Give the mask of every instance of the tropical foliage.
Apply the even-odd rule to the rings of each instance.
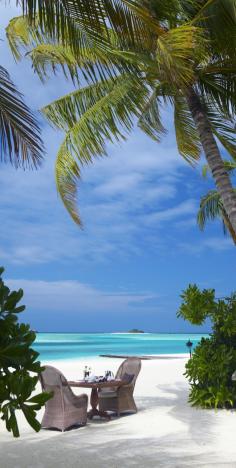
[[[177,316],[189,321],[192,325],[203,325],[207,319],[210,319],[212,326],[212,332],[209,338],[202,338],[200,342],[193,351],[192,358],[187,362],[185,374],[190,384],[189,402],[193,405],[205,408],[225,408],[236,407],[236,382],[232,381],[232,375],[236,369],[236,293],[233,293],[230,297],[222,299],[216,299],[214,289],[201,290],[195,285],[191,285],[181,294],[182,303],[178,312]]]
[[[65,139],[59,151],[56,166],[57,186],[63,201],[75,221],[80,223],[77,207],[76,192],[81,166],[90,162],[96,157],[106,154],[106,142],[124,139],[137,121],[140,128],[157,142],[165,132],[161,118],[162,106],[167,104],[173,107],[177,143],[180,154],[193,165],[197,161],[203,148],[225,210],[236,231],[236,199],[228,173],[225,169],[215,138],[219,140],[231,157],[236,158],[234,118],[236,109],[235,76],[235,52],[236,0],[181,0],[161,1],[115,0],[79,1],[33,2],[28,0],[22,3],[28,17],[12,19],[6,31],[12,51],[16,58],[27,52],[39,76],[44,80],[49,70],[56,72],[59,66],[75,82],[78,89],[46,106],[42,111],[51,123],[65,132]],[[83,88],[82,78],[88,82]]]
[[[44,393],[40,393],[32,396],[38,381],[38,376],[42,368],[39,361],[37,361],[38,353],[31,348],[35,338],[35,333],[31,330],[29,325],[18,322],[18,314],[24,311],[25,305],[18,305],[23,296],[22,288],[18,291],[11,291],[4,283],[2,279],[3,268],[0,268],[0,411],[1,419],[5,422],[7,430],[13,433],[15,437],[19,437],[19,430],[17,420],[17,411],[21,410],[29,424],[33,427],[35,431],[39,431],[40,425],[36,418],[36,413],[45,403],[49,399],[51,395]]]
[[[16,167],[26,167],[37,168],[41,163],[43,155],[43,144],[40,135],[40,130],[34,116],[23,100],[21,95],[16,88],[10,78],[8,73],[4,68],[0,66],[0,161],[5,162],[9,162]]]
[[[230,221],[226,212],[219,193],[215,190],[212,190],[202,197],[200,203],[200,207],[197,216],[197,221],[200,228],[202,230],[204,229],[207,221],[210,220],[221,219],[223,224],[223,230],[224,234],[230,234],[236,246],[236,233]],[[236,162],[224,161],[226,169],[232,173],[236,168]],[[203,175],[205,176],[209,169],[208,165],[203,168]]]

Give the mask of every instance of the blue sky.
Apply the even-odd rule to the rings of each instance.
[[[196,215],[200,196],[213,186],[212,181],[202,180],[200,166],[193,170],[177,153],[170,109],[164,113],[169,132],[160,145],[153,142],[136,129],[125,144],[108,147],[109,158],[97,160],[95,164],[84,169],[79,189],[79,204],[84,226],[83,232],[71,221],[56,192],[54,180],[54,160],[63,135],[49,127],[45,121],[41,120],[43,136],[47,151],[43,168],[37,172],[15,171],[9,166],[1,165],[0,176],[0,263],[6,267],[5,280],[14,288],[23,287],[25,293],[24,302],[28,306],[23,318],[39,331],[120,331],[139,326],[146,331],[167,332],[202,331],[176,318],[180,293],[190,283],[196,282],[200,287],[214,287],[219,296],[228,295],[235,287],[235,249],[230,238],[223,237],[220,223],[210,223],[204,233],[200,232],[196,224]],[[18,87],[24,94],[27,102],[34,111],[73,88],[60,74],[43,85],[33,72],[27,59],[16,65],[6,43],[4,29],[9,19],[17,14],[17,10],[0,4],[1,29],[0,34],[0,63],[7,68]]]

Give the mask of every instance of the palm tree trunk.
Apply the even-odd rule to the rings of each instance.
[[[221,197],[221,199],[233,229],[236,233],[236,196],[229,176],[225,168],[215,139],[205,110],[196,91],[192,87],[188,91],[186,96],[189,108],[197,128],[202,146],[209,166],[211,170],[216,186]]]
[[[224,211],[226,210],[223,210],[222,215],[224,223],[233,240],[233,241],[236,246],[236,233],[233,228],[231,223],[226,212]]]

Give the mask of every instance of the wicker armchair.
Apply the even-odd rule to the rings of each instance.
[[[98,395],[99,397],[99,411],[111,411],[115,412],[119,417],[122,412],[137,412],[137,408],[134,400],[133,395],[135,384],[137,378],[141,368],[141,360],[137,358],[128,358],[121,364],[116,374],[116,378],[127,382],[127,384],[117,388],[107,388],[101,389]]]
[[[60,371],[51,366],[45,366],[45,370],[40,375],[40,381],[42,386],[42,390],[46,392],[53,392],[53,397],[47,401],[43,418],[41,423],[43,428],[56,428],[62,431],[72,426],[79,425],[85,425],[87,421],[87,414],[88,398],[86,394],[82,394],[78,396],[74,395],[66,379]]]

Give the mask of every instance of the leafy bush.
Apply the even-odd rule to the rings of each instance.
[[[190,285],[181,296],[183,301],[176,316],[183,318],[193,324],[202,325],[208,317],[212,324],[212,332],[209,338],[202,338],[200,342],[194,350],[192,357],[186,365],[186,370],[185,374],[189,381],[191,388],[189,398],[190,404],[206,408],[223,408],[236,407],[236,382],[232,381],[232,375],[236,368],[236,293],[233,293],[230,298],[218,299],[215,298],[215,291],[212,289],[202,291],[195,285]]]
[[[39,354],[31,348],[36,336],[34,332],[30,330],[30,326],[24,323],[18,324],[18,314],[24,311],[25,305],[17,305],[23,296],[23,290],[9,292],[11,291],[4,283],[1,277],[4,269],[0,267],[0,409],[1,419],[5,422],[7,430],[12,432],[15,437],[19,437],[19,430],[16,415],[16,410],[22,410],[29,424],[33,427],[35,431],[39,431],[40,425],[36,418],[36,411],[40,409],[51,396],[51,394],[41,393],[31,397],[32,392],[33,392],[38,381],[38,376],[42,369],[40,362],[36,361]]]

